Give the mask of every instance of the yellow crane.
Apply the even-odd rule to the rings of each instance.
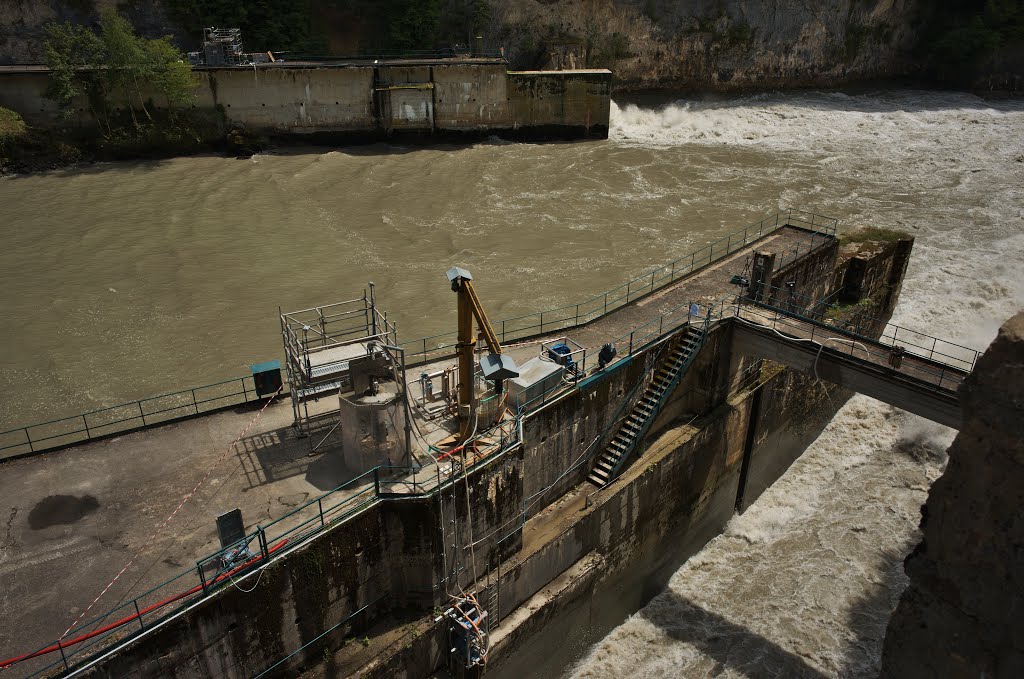
[[[474,353],[477,340],[474,330],[474,319],[479,327],[490,353],[480,360],[481,369],[485,378],[495,382],[497,392],[501,394],[504,379],[519,377],[518,369],[512,357],[502,354],[502,349],[472,283],[472,275],[465,269],[453,267],[446,274],[452,289],[458,296],[458,330],[457,349],[459,377],[458,398],[458,409],[459,431],[457,442],[462,444],[470,436],[473,425],[471,415],[475,406]]]

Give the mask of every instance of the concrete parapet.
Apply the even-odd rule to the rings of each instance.
[[[606,138],[609,125],[611,74],[608,70],[507,72],[503,60],[439,60],[435,62],[364,62],[337,64],[271,64],[197,69],[196,107],[221,109],[228,122],[269,135],[301,135],[316,140],[352,142],[383,140],[393,135],[480,137],[494,134],[517,138]],[[61,121],[56,104],[45,97],[49,79],[47,68],[29,67],[0,70],[0,105],[18,111],[28,123],[39,126],[75,125],[88,128],[94,124],[89,103],[82,97],[69,121]],[[162,97],[153,92],[153,108],[162,107]]]

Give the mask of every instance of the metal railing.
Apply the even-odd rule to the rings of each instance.
[[[25,454],[40,452],[189,417],[259,400],[252,376],[245,376],[93,410],[80,414],[0,432],[0,460]]]
[[[623,284],[581,302],[502,320],[492,323],[502,343],[525,340],[549,333],[578,328],[698,271],[703,269],[788,225],[815,230],[807,247],[801,250],[800,255],[820,245],[815,243],[815,237],[834,237],[837,227],[837,220],[801,210],[788,209],[726,236],[700,249],[632,279]],[[412,366],[454,356],[455,332],[447,332],[400,343],[407,349]]]
[[[298,546],[332,525],[342,522],[382,500],[398,497],[424,497],[455,482],[453,475],[442,476],[441,464],[432,469],[382,466],[376,467],[256,529],[234,543],[197,560],[195,566],[90,620],[75,626],[62,639],[25,655],[39,657],[59,654],[59,658],[37,669],[27,676],[36,676],[60,669],[69,669],[76,659],[87,659],[105,643],[122,638],[135,631],[143,631],[172,613],[187,601],[192,602],[197,596],[207,596],[249,571],[262,565],[287,548]],[[504,451],[519,444],[521,429],[519,419],[504,422],[497,428],[499,435],[495,441],[473,451],[469,456],[469,466],[477,466],[491,461]],[[432,447],[436,455],[444,452]]]
[[[841,290],[816,301],[807,296],[770,286],[764,286],[763,290],[767,292],[768,302],[755,302],[758,306],[826,327],[831,331],[838,331],[851,337],[893,348],[901,348],[907,354],[945,365],[950,368],[968,373],[972,371],[982,351],[904,326],[892,323],[884,319],[858,312],[850,319],[842,319],[841,308],[833,302]],[[856,305],[850,305],[850,309],[856,310]]]
[[[257,399],[251,376],[246,376],[148,398],[0,432],[0,460],[25,454],[45,451],[250,402]],[[706,267],[789,224],[814,230],[827,236],[835,236],[837,220],[801,210],[787,209],[726,236],[702,248],[582,302],[499,321],[494,324],[503,343],[535,337],[551,332],[580,327]],[[363,298],[286,314],[301,327],[307,324],[314,337],[305,345],[293,331],[294,341],[285,332],[286,354],[301,355],[306,346],[331,346],[331,339],[365,327],[370,319],[365,292]],[[397,344],[409,351],[410,367],[454,355],[455,332],[448,332]],[[365,319],[339,331],[328,326],[361,314]],[[397,337],[393,323],[376,311],[374,317],[383,324],[395,344]],[[356,312],[334,310],[360,302]],[[235,385],[235,389],[224,394],[227,385]],[[282,333],[287,324],[282,313]],[[300,319],[295,314],[307,314]]]
[[[438,60],[461,59],[496,59],[508,62],[502,48],[474,48],[454,47],[420,50],[395,50],[376,52],[361,52],[353,54],[331,55],[323,55],[280,52],[274,52],[277,61],[285,64],[296,61],[315,61],[319,62],[342,61],[405,60]]]
[[[786,310],[761,304],[752,306],[742,305],[731,311],[734,316],[765,328],[781,332],[798,340],[809,340],[823,347],[822,351],[847,355],[855,359],[884,367],[892,367],[900,374],[943,390],[955,391],[966,377],[974,363],[973,359],[963,359],[936,352],[933,346],[927,348],[909,343],[897,345],[888,336],[876,339],[854,333],[807,318]],[[902,349],[906,357],[912,357],[919,360],[902,360],[898,368],[890,363],[895,347]],[[904,333],[927,337],[935,342],[945,341],[904,329]],[[974,350],[966,349],[972,353],[977,354]]]

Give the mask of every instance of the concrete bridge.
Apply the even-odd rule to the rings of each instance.
[[[961,428],[961,406],[958,388],[973,367],[979,352],[904,328],[904,342],[898,341],[899,329],[877,340],[847,331],[820,321],[764,304],[739,304],[734,309],[734,349],[743,354],[769,359],[955,429]]]

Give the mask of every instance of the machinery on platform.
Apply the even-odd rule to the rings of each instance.
[[[474,330],[474,318],[487,345],[489,353],[481,358],[480,366],[484,379],[493,382],[496,395],[500,398],[503,392],[504,380],[520,376],[515,360],[502,353],[502,348],[486,315],[472,282],[472,275],[465,269],[454,267],[446,272],[452,291],[458,294],[458,336],[457,340],[458,372],[458,404],[457,413],[459,428],[456,443],[464,443],[473,433],[473,412],[477,406],[476,400],[474,354],[477,340]],[[497,414],[499,418],[502,411],[499,407]]]

